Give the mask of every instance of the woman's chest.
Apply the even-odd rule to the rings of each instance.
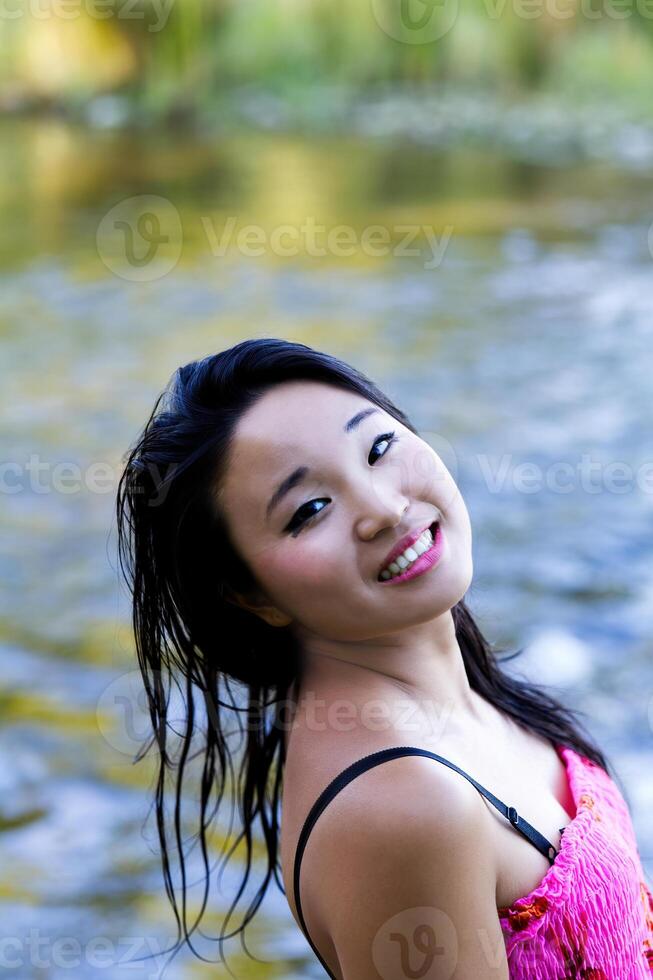
[[[576,806],[566,765],[552,743],[509,722],[504,734],[497,734],[495,743],[488,739],[487,744],[451,742],[444,751],[442,746],[436,751],[455,762],[507,807],[514,807],[518,814],[558,850],[562,836],[560,830],[566,828],[576,815]],[[496,903],[499,908],[507,906],[536,889],[551,866],[548,857],[523,835],[495,805],[479,792],[479,819],[488,820],[491,851],[487,858],[493,862],[496,878]]]
[[[454,763],[506,805],[511,806],[558,850],[560,843],[559,828],[566,827],[575,814],[575,806],[565,765],[552,743],[500,719],[495,730],[488,730],[482,738],[473,733],[434,739],[425,734],[410,739],[410,744],[437,754]],[[535,889],[550,866],[547,858],[509,822],[503,814],[470,783],[469,790],[475,797],[479,818],[489,830],[490,848],[487,858],[495,870],[497,907],[506,906]],[[280,849],[286,891],[292,908],[292,864],[303,819],[328,780],[353,760],[349,756],[339,764],[332,750],[323,758],[319,748],[303,746],[302,755],[291,755],[285,777]],[[383,744],[361,746],[355,758],[387,746]],[[443,764],[433,759],[434,766]]]

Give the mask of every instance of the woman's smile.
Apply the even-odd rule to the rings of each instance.
[[[403,552],[380,573],[380,584],[385,585],[397,584],[408,581],[423,574],[438,564],[443,553],[445,540],[440,522],[434,522],[420,537],[414,546],[410,547]]]

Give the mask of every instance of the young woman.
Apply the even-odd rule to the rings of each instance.
[[[205,716],[199,836],[206,869],[203,914],[210,879],[205,833],[228,785],[238,797],[247,852],[246,872],[227,921],[248,880],[257,817],[269,864],[240,929],[254,916],[273,874],[304,934],[329,976],[342,980],[499,978],[621,980],[650,977],[653,966],[653,902],[644,878],[628,808],[601,754],[565,707],[537,687],[505,674],[463,600],[472,580],[472,534],[466,505],[443,462],[399,408],[356,369],[325,353],[279,339],[257,339],[179,368],[126,459],[117,502],[121,567],[133,593],[135,639],[160,759],[156,803],[166,889],[180,924],[168,856],[164,799],[166,769],[176,768],[175,834],[184,873],[179,814],[183,773],[200,706]],[[178,764],[171,759],[167,704],[172,681],[185,689],[187,720]],[[239,780],[233,780],[227,721],[245,714]],[[181,927],[192,948],[186,917],[184,900]],[[217,804],[207,817],[212,790]]]

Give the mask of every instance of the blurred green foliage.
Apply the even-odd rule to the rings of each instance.
[[[67,101],[107,92],[123,94],[152,112],[208,106],[235,88],[251,86],[270,89],[299,100],[320,86],[342,87],[349,92],[381,84],[447,83],[480,85],[508,95],[534,89],[558,89],[580,98],[622,95],[645,104],[653,81],[653,0],[439,0],[349,0],[108,0],[14,0],[13,15],[0,17],[0,97],[5,105],[34,97]],[[421,27],[388,32],[387,22],[397,21],[399,4]],[[440,36],[431,41],[432,26],[444,17]]]

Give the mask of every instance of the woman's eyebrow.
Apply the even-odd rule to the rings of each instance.
[[[353,416],[345,425],[343,430],[346,434],[356,429],[363,420],[370,415],[378,413],[380,409],[373,407],[369,407],[364,409]]]
[[[310,469],[305,466],[298,467],[280,483],[273,493],[268,503],[266,510],[266,520],[270,520],[269,519],[273,510],[289,492],[304,481],[310,473]],[[355,430],[366,417],[379,412],[379,409],[374,407],[368,407],[356,413],[344,426],[343,430],[346,434]]]

